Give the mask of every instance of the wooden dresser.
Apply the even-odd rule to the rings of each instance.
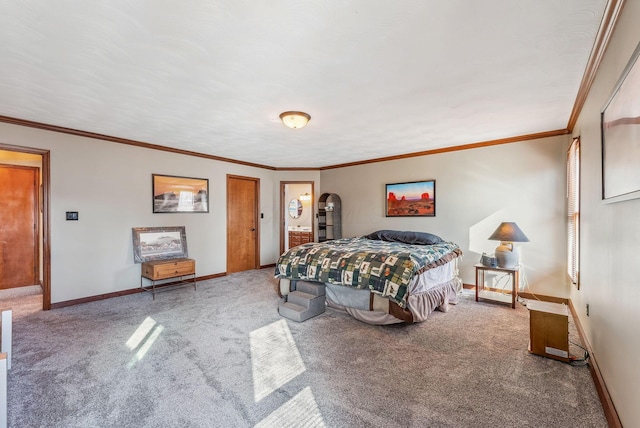
[[[292,248],[296,246],[307,243],[312,242],[312,232],[300,231],[289,231],[289,248]]]
[[[163,283],[162,285],[193,285],[196,290],[195,260],[187,258],[180,258],[178,259],[160,260],[150,261],[142,263],[141,272],[141,289],[144,291],[151,291],[155,300],[156,282],[158,281],[176,278],[180,279],[176,282]],[[151,281],[151,286],[143,287],[143,277]],[[185,278],[189,276],[193,278]]]

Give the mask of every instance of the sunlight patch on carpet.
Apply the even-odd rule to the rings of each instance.
[[[299,351],[294,341],[286,321],[283,319],[250,332],[250,342],[253,378],[255,402],[258,402],[306,370]]]
[[[305,387],[303,390],[286,403],[277,409],[264,419],[255,425],[255,428],[280,428],[293,427],[317,428],[326,427],[310,387]]]
[[[126,343],[126,346],[132,351],[137,350],[135,354],[129,362],[127,366],[128,368],[132,368],[137,362],[141,361],[164,329],[163,325],[158,325],[154,319],[147,317],[130,337]]]

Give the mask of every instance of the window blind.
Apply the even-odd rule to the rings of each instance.
[[[567,257],[567,272],[572,282],[579,288],[579,244],[580,192],[580,143],[579,138],[574,138],[568,151],[567,160],[567,232],[568,246]]]

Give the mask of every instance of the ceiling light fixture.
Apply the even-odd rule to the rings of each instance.
[[[311,117],[306,113],[298,111],[287,111],[280,114],[279,116],[285,126],[293,129],[297,129],[306,126]]]

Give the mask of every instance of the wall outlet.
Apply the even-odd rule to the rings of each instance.
[[[589,304],[586,304],[586,316],[589,316],[590,312],[590,308]]]

